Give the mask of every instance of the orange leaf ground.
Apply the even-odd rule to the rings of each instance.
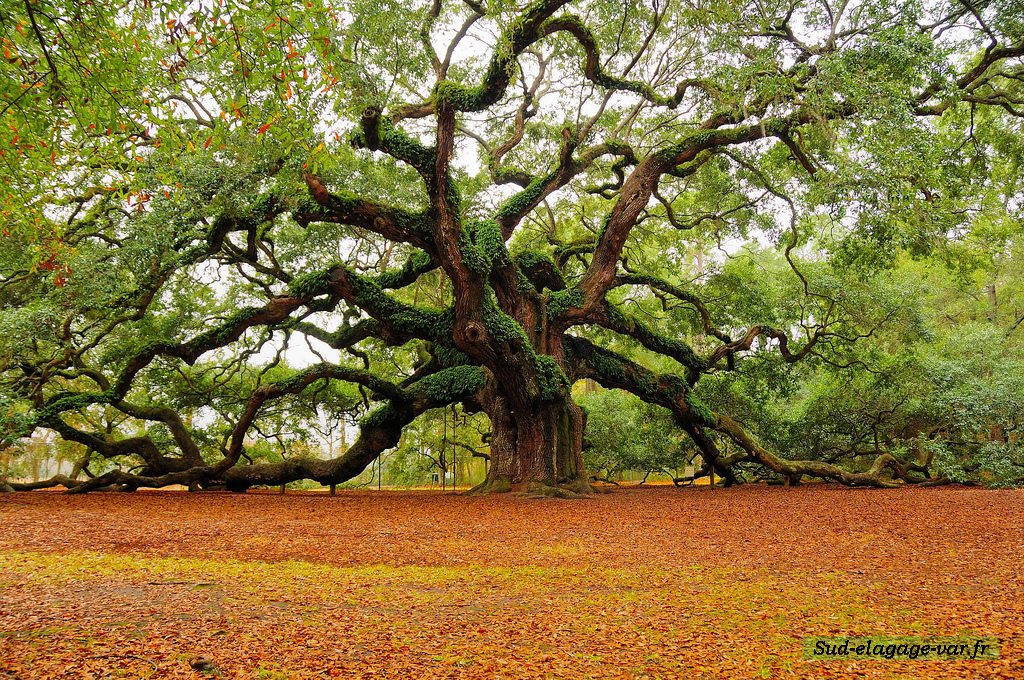
[[[576,501],[501,496],[472,498],[434,492],[344,492],[337,494],[189,494],[176,491],[70,496],[48,493],[0,495],[0,678],[491,678],[1024,678],[1024,492],[947,489],[856,490],[815,485],[786,490],[761,486],[732,489],[629,489]],[[807,635],[988,635],[1000,637],[1000,660],[967,662],[803,661],[800,642]],[[198,655],[212,658],[216,671],[195,672],[188,662]]]

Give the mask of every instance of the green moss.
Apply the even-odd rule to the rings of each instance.
[[[681,341],[665,338],[664,340],[665,346],[671,350],[671,356],[677,358],[681,363],[697,372],[703,372],[709,368],[707,361],[701,357],[699,357],[687,343]]]
[[[428,375],[416,383],[415,387],[421,390],[429,397],[434,400],[448,402],[458,397],[469,395],[483,388],[487,381],[487,374],[483,369],[477,366],[464,365],[446,369],[434,374]]]
[[[627,330],[631,330],[633,325],[632,320],[621,312],[619,308],[610,304],[607,307],[609,320],[613,325],[620,326]]]
[[[303,221],[332,220],[344,220],[348,218],[366,203],[365,199],[353,193],[343,190],[339,191],[333,191],[329,194],[327,206],[321,205],[311,195],[307,194],[297,199],[295,204],[294,212],[304,214]]]
[[[201,347],[212,346],[217,347],[225,345],[233,340],[233,336],[246,322],[264,311],[262,307],[249,307],[239,308],[218,325],[195,337],[189,344],[193,347]]]
[[[351,215],[352,213],[361,208],[366,204],[366,199],[348,191],[342,190],[330,193],[330,207],[333,214]]]
[[[525,332],[519,323],[499,309],[494,299],[493,289],[488,288],[484,303],[484,322],[488,332],[494,341],[503,342],[517,340],[528,344],[528,339]]]
[[[403,210],[394,210],[391,214],[400,230],[410,233],[416,233],[424,237],[429,235],[429,216],[427,211],[423,211],[411,212]]]
[[[535,202],[539,200],[543,194],[546,183],[547,177],[543,178],[538,177],[534,179],[521,191],[504,201],[497,211],[497,216],[502,219],[519,217],[525,214]]]
[[[475,242],[492,265],[496,263],[507,263],[509,259],[509,254],[499,226],[494,220],[489,220],[478,223],[475,232]]]
[[[312,196],[308,194],[297,196],[294,200],[294,207],[293,211],[296,213],[316,213],[320,211],[321,207]]]
[[[487,374],[482,368],[475,366],[457,366],[426,376],[413,385],[412,389],[419,391],[432,400],[446,403],[471,394],[486,386]],[[366,414],[360,421],[361,428],[376,428],[401,427],[408,421],[410,415],[406,406],[389,402]]]
[[[626,365],[611,353],[597,350],[593,352],[587,359],[587,363],[596,371],[600,374],[616,381],[624,381],[626,376]]]
[[[666,397],[673,401],[685,393],[688,389],[686,382],[680,377],[673,375],[663,376],[661,391]]]
[[[594,83],[608,89],[632,91],[659,106],[674,106],[673,100],[661,96],[646,82],[630,80],[613,76],[606,72],[598,61],[591,76]],[[569,15],[563,15],[549,21],[546,25],[553,22],[563,26],[569,24],[580,41],[588,48],[597,51],[597,41],[590,28],[577,17]]]
[[[651,374],[644,372],[634,372],[634,382],[639,390],[645,394],[651,395],[656,393],[658,386],[656,381]]]
[[[404,424],[404,420],[400,411],[393,404],[389,403],[381,406],[365,415],[360,421],[360,427],[367,429],[385,427],[391,425],[400,426]]]
[[[175,346],[174,343],[164,340],[157,340],[155,341],[151,341],[145,344],[140,352],[141,355],[154,356]]]
[[[411,307],[406,307],[391,314],[386,315],[386,319],[399,330],[413,336],[428,339],[436,338],[444,332],[443,314],[439,312],[427,310],[421,310]]]
[[[212,225],[205,235],[206,247],[214,247],[216,241],[222,237],[230,228],[232,221],[230,217],[223,215],[219,215],[214,221]]]
[[[437,334],[442,315],[439,311],[421,309],[399,302],[384,292],[382,288],[371,278],[362,276],[350,269],[346,268],[346,277],[355,295],[355,303],[373,316],[393,325],[399,330],[417,337],[430,338]]]
[[[404,270],[388,270],[375,277],[375,283],[382,289],[391,289],[401,287],[400,285],[404,279]]]
[[[696,131],[688,135],[679,142],[653,155],[656,160],[663,164],[672,164],[681,153],[698,149],[729,145],[742,140],[748,134],[749,128],[745,127],[705,130]],[[765,136],[769,137],[783,133],[785,128],[785,121],[777,119],[768,119],[761,124]]]
[[[450,176],[445,178],[444,185],[444,194],[451,211],[458,220],[461,213],[462,199],[462,194],[457,182],[452,180]]]
[[[482,249],[474,243],[468,230],[464,229],[459,233],[457,245],[461,254],[463,262],[468,269],[481,276],[486,276],[490,273],[491,262]]]
[[[517,266],[528,269],[532,269],[544,267],[549,265],[553,268],[557,269],[554,261],[550,255],[538,251],[530,250],[526,250],[516,254],[513,258]]]
[[[379,131],[381,148],[391,155],[406,162],[426,177],[433,176],[436,151],[435,147],[427,147],[395,125],[386,118],[381,118],[379,125]]]
[[[525,293],[532,291],[537,291],[533,285],[520,269],[516,268],[516,285],[518,292]]]
[[[563,315],[567,311],[572,308],[577,308],[582,306],[584,302],[584,293],[581,289],[575,288],[566,289],[566,290],[551,292],[547,306],[547,314],[548,318],[553,320]]]
[[[64,412],[83,409],[93,404],[109,404],[121,399],[113,390],[107,390],[102,392],[82,393],[65,392],[50,399],[48,403],[36,413],[36,421],[42,423]]]
[[[568,384],[568,380],[565,374],[552,357],[538,353],[534,358],[537,372],[541,401],[555,401],[565,394]]]
[[[297,372],[293,375],[281,380],[277,381],[276,385],[284,392],[295,392],[304,388],[307,378],[311,371],[307,370]]]
[[[581,254],[588,254],[593,253],[596,248],[596,241],[595,243],[581,244],[573,244],[556,248],[555,255],[561,259],[568,260],[571,256]]]
[[[597,243],[601,243],[603,241],[604,237],[609,225],[612,213],[610,212],[605,215],[602,221],[602,224],[597,237]]]
[[[684,394],[684,401],[693,413],[704,426],[715,426],[717,423],[713,411],[695,394],[693,390],[686,390]]]
[[[416,251],[409,257],[404,268],[412,270],[418,270],[427,268],[432,262],[432,258],[427,252],[421,251]]]
[[[717,130],[701,130],[692,133],[676,144],[654,154],[653,157],[660,163],[668,164],[673,162],[675,158],[685,151],[707,145],[717,132]]]
[[[354,303],[374,317],[394,327],[400,332],[424,339],[450,342],[454,310],[450,309],[442,311],[415,307],[398,301],[386,293],[384,288],[399,284],[406,272],[430,266],[430,257],[424,253],[418,253],[409,258],[401,271],[386,273],[374,278],[363,276],[348,267],[338,265],[322,272],[306,275],[292,282],[290,288],[294,295],[312,294],[324,289],[332,271],[338,268],[344,269],[344,279],[354,292]],[[249,308],[249,311],[259,311],[259,308]],[[244,315],[247,310],[240,310]]]
[[[373,281],[382,289],[389,289],[402,287],[412,282],[418,274],[427,271],[431,268],[432,261],[430,255],[423,251],[415,251],[406,261],[401,269],[387,271],[377,276]]]
[[[330,280],[330,269],[309,273],[295,278],[289,285],[289,292],[296,297],[311,297],[328,292]]]
[[[449,337],[448,342],[435,341],[432,351],[433,355],[441,365],[445,368],[466,365],[471,363],[470,357],[453,346]]]
[[[654,337],[660,339],[660,347],[664,348],[664,352],[677,359],[680,363],[698,372],[707,371],[708,365],[707,361],[697,355],[687,343],[677,340],[662,337],[655,334]],[[656,347],[654,351],[663,351]]]
[[[516,71],[516,56],[539,37],[541,23],[563,4],[557,0],[540,0],[527,6],[499,37],[481,85],[476,87],[468,88],[446,80],[436,86],[433,96],[436,104],[444,103],[459,111],[473,112],[484,110],[499,100],[506,90]]]
[[[504,92],[516,68],[514,39],[508,34],[498,40],[482,84],[474,87],[466,87],[449,80],[442,81],[435,86],[432,96],[436,105],[446,104],[457,111],[470,112],[482,111],[497,101]],[[512,24],[512,35],[521,35],[522,25],[517,21]]]
[[[497,223],[489,220],[476,223],[463,229],[460,233],[458,239],[458,245],[464,262],[469,269],[481,276],[488,276],[495,263],[508,263],[509,255]]]
[[[436,104],[447,104],[457,111],[474,111],[479,109],[483,93],[483,88],[479,86],[475,87],[466,87],[449,80],[444,80],[434,87],[433,98]]]
[[[633,337],[650,350],[673,358],[692,370],[700,373],[708,368],[707,361],[697,355],[689,345],[682,341],[665,337],[639,321],[623,314],[619,309],[612,305],[608,305],[608,312],[609,320],[613,330]]]

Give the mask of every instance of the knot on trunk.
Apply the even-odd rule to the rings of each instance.
[[[475,321],[467,323],[464,334],[467,341],[474,344],[478,343],[483,339],[485,331],[485,327],[483,323]]]
[[[368,107],[362,112],[361,121],[361,126],[363,133],[363,141],[366,148],[372,151],[377,151],[380,147],[380,135],[379,131],[381,110],[375,107]]]
[[[303,173],[302,177],[309,189],[310,193],[316,202],[322,206],[327,206],[329,201],[329,193],[323,181],[318,177],[309,173]]]

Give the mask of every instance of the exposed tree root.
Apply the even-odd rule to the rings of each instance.
[[[494,478],[489,478],[464,493],[466,495],[475,496],[492,494],[497,493],[507,493],[512,491],[512,486],[506,477],[496,477]]]
[[[478,496],[500,493],[510,493],[533,497],[568,498],[580,498],[589,496],[595,493],[603,493],[608,491],[594,487],[582,478],[554,485],[536,481],[529,481],[513,484],[506,477],[499,476],[487,480],[465,492],[465,495]]]

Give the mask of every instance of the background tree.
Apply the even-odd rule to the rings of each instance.
[[[400,440],[402,429],[427,411],[457,402],[487,415],[491,461],[481,491],[520,489],[560,495],[590,491],[582,453],[584,419],[569,387],[585,377],[663,408],[727,484],[757,470],[795,480],[806,474],[850,484],[935,483],[950,477],[905,446],[865,448],[854,434],[845,456],[808,455],[763,418],[796,393],[800,371],[878,370],[860,354],[894,326],[913,326],[913,294],[891,273],[905,262],[974,240],[980,259],[1019,245],[1023,24],[1012,2],[907,3],[747,2],[688,5],[540,0],[522,9],[504,2],[326,6],[316,2],[204,6],[168,1],[129,2],[118,8],[52,0],[2,4],[2,200],[0,396],[8,442],[45,427],[107,460],[128,462],[86,481],[54,478],[78,491],[109,486],[222,485],[235,490],[305,478],[331,484],[347,480]],[[285,441],[299,411],[321,418],[360,407],[367,412],[352,446],[328,460],[293,457],[262,463],[247,454],[253,437]],[[1001,272],[991,269],[988,322],[1019,327],[999,306]],[[288,368],[287,352],[307,345],[307,366]],[[790,446],[773,454],[741,422],[767,442]]]
[[[684,477],[685,468],[699,455],[691,440],[675,425],[670,414],[664,409],[644,402],[631,394],[616,390],[602,390],[582,395],[578,400],[587,414],[584,442],[584,460],[593,478],[600,481],[616,483],[626,471],[642,472],[641,485],[652,475],[666,475],[678,485],[708,474],[707,469]]]

